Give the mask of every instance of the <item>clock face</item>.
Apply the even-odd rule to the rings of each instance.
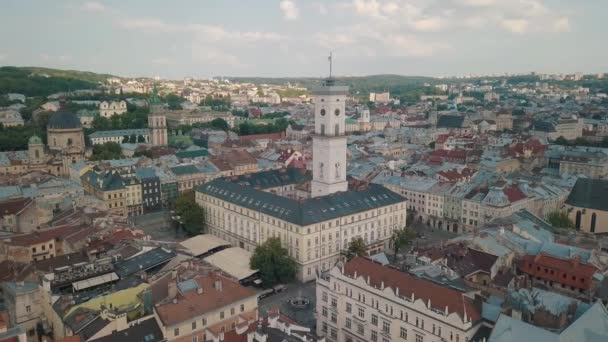
[[[326,114],[326,110],[325,109],[321,109],[320,111],[320,115],[323,116],[327,115]]]
[[[335,113],[336,116],[339,116],[340,114],[340,110],[338,109],[336,109],[334,113]]]

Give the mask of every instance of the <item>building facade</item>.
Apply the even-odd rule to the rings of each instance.
[[[153,113],[148,116],[148,123],[150,139],[150,143],[155,146],[167,146],[168,144],[167,124],[165,116],[155,113]]]
[[[409,341],[424,342],[447,341],[465,342],[470,340],[481,326],[481,307],[477,307],[473,299],[463,293],[379,264],[367,259],[356,257],[341,267],[333,267],[331,271],[317,278],[317,335],[326,337],[327,341],[350,342],[365,342]]]
[[[100,116],[105,118],[109,118],[115,115],[123,114],[127,112],[127,103],[123,99],[119,101],[102,101],[99,105],[99,110]]]
[[[89,135],[90,140],[92,145],[105,144],[103,143],[112,142],[120,144],[126,141],[126,142],[139,143],[148,143],[150,139],[149,138],[149,129],[126,129],[124,130],[117,130],[101,131],[97,131]]]

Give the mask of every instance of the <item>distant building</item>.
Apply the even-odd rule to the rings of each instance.
[[[387,92],[377,93],[370,93],[369,97],[369,101],[371,102],[380,103],[388,103],[390,100],[390,94],[387,90]]]
[[[151,113],[148,117],[148,123],[150,139],[150,143],[154,146],[167,146],[168,144],[167,123],[166,116],[154,113]]]
[[[512,130],[513,128],[513,118],[512,113],[510,110],[502,109],[497,112],[495,122],[496,120],[496,130],[500,132],[504,130]]]
[[[496,102],[500,101],[500,95],[497,93],[493,92],[489,92],[484,94],[484,101],[489,102]]]
[[[135,141],[132,143],[148,143],[150,139],[149,136],[150,129],[125,129],[123,130],[119,130],[97,131],[89,135],[90,140],[92,145],[104,144],[108,142],[114,142],[120,144],[124,142],[125,138],[127,138],[128,142],[133,142],[129,140],[133,136],[135,137]]]
[[[128,216],[127,199],[127,190],[123,179],[119,173],[115,170],[103,170],[99,168],[95,168],[87,172],[81,177],[81,182],[86,194],[92,195],[105,203],[109,211],[120,216]]]
[[[11,108],[7,109],[0,109],[0,124],[4,127],[8,127],[23,126],[24,122],[24,121],[19,111],[15,109],[9,109]]]
[[[154,168],[140,168],[135,170],[135,176],[141,184],[142,200],[143,208],[145,213],[153,212],[158,210],[162,207],[161,194],[161,185],[159,177],[156,174]]]
[[[119,101],[102,101],[99,105],[99,112],[100,116],[105,118],[109,118],[115,115],[123,114],[127,112],[127,103],[123,99]]]

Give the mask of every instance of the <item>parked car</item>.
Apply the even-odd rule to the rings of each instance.
[[[286,285],[280,284],[275,286],[274,285],[273,289],[275,293],[279,293],[282,292],[287,289]]]
[[[272,295],[275,293],[273,288],[269,289],[267,289],[260,292],[258,296],[259,299],[262,299]]]

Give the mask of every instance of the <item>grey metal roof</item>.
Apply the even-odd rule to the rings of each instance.
[[[437,123],[437,127],[440,128],[462,128],[463,126],[464,121],[464,117],[459,115],[441,115],[438,119]]]
[[[112,130],[100,131],[96,131],[89,135],[90,138],[115,137],[121,137],[135,135],[140,135],[144,136],[149,134],[149,129],[124,129],[122,130]]]
[[[123,261],[116,264],[116,273],[122,278],[123,278],[140,271],[144,271],[167,262],[177,255],[176,253],[159,247]]]
[[[245,207],[282,220],[303,226],[309,225],[349,215],[356,213],[406,201],[403,197],[379,185],[371,184],[365,189],[359,191],[351,190],[320,197],[299,201],[256,189],[250,186],[234,183],[224,179],[217,179],[198,187],[197,191],[237,205]]]
[[[294,168],[287,168],[285,169],[264,171],[255,173],[246,174],[230,180],[236,183],[241,183],[245,185],[262,188],[262,189],[301,183],[311,179],[311,174],[302,170]]]
[[[608,180],[579,178],[567,199],[566,204],[577,207],[608,211]]]

